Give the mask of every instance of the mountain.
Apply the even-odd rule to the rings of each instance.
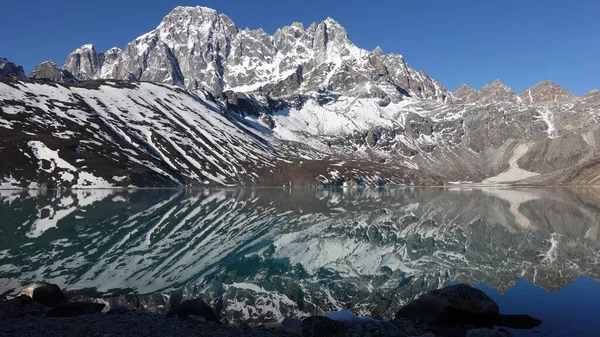
[[[157,28],[129,43],[123,50],[114,48],[105,53],[97,53],[93,45],[85,45],[73,51],[68,57],[63,68],[82,80],[97,79],[135,79],[143,81],[172,83],[190,89],[206,88],[215,95],[219,95],[224,91],[246,92],[260,90],[270,96],[286,96],[323,90],[348,93],[360,96],[378,98],[384,102],[401,100],[404,90],[419,97],[433,98],[443,101],[449,98],[447,90],[440,84],[422,72],[417,72],[407,65],[401,55],[384,55],[380,49],[371,52],[358,48],[351,42],[345,29],[335,20],[328,18],[320,23],[314,23],[305,29],[300,22],[278,29],[272,37],[262,30],[239,29],[230,18],[209,8],[201,7],[177,7],[165,17]]]
[[[230,185],[234,184],[295,185],[336,184],[348,181],[374,185],[391,184],[437,184],[453,182],[482,182],[488,184],[597,184],[600,171],[598,151],[600,96],[595,90],[579,98],[550,81],[543,81],[518,94],[498,79],[478,90],[464,85],[452,93],[430,76],[409,66],[400,54],[386,54],[379,46],[370,52],[354,45],[342,25],[330,18],[305,28],[301,23],[292,23],[270,35],[262,30],[239,29],[228,16],[204,7],[177,7],[152,31],[119,48],[99,53],[91,43],[73,50],[61,69],[47,62],[33,71],[32,78],[49,79],[62,85],[40,81],[2,80],[0,87],[0,108],[10,112],[1,114],[0,133],[20,140],[0,149],[2,153],[34,158],[29,141],[38,140],[77,170],[81,167],[105,172],[98,174],[111,186],[197,186],[207,182]],[[43,181],[35,181],[37,172],[46,172],[40,161],[21,159],[16,166],[6,163],[5,185],[11,185],[17,174],[28,177],[19,187],[40,183],[64,186],[97,186],[92,184],[73,184],[52,173]],[[99,154],[93,167],[76,162],[80,153],[72,154],[73,144],[91,139],[96,137],[87,150]],[[72,118],[75,124],[62,122],[69,106],[85,112],[93,122]],[[74,133],[68,136],[56,136],[43,119],[55,119],[59,135]],[[129,158],[134,151],[138,161],[124,168],[122,158]],[[46,129],[45,139],[31,133]],[[124,177],[121,184],[111,180],[113,176]],[[57,97],[47,98],[47,92],[57,91]],[[106,136],[92,136],[101,129]],[[207,134],[216,136],[198,141]],[[209,117],[214,123],[200,122]]]

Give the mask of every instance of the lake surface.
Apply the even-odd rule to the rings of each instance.
[[[63,192],[49,191],[0,191],[0,294],[11,294],[30,282],[42,280],[55,283],[79,296],[103,297],[109,303],[124,303],[156,311],[163,311],[174,298],[201,296],[222,310],[229,321],[249,320],[255,323],[275,321],[281,318],[345,309],[364,315],[392,317],[403,304],[424,292],[456,282],[464,282],[482,289],[498,302],[503,313],[527,313],[543,320],[543,325],[531,333],[536,336],[600,336],[600,324],[597,316],[600,311],[600,189],[494,189],[400,188],[382,189],[321,191],[308,189],[156,190],[123,191],[99,190]]]

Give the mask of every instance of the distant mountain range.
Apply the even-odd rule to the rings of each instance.
[[[63,187],[247,185],[384,184],[443,184],[452,182],[530,184],[597,184],[600,173],[599,136],[600,92],[595,89],[579,98],[548,79],[518,94],[498,80],[477,90],[464,84],[452,93],[430,76],[409,66],[400,54],[385,54],[379,47],[369,52],[352,44],[344,28],[331,17],[305,28],[300,22],[278,29],[272,36],[261,30],[239,29],[228,16],[204,7],[177,7],[152,31],[137,38],[122,49],[114,48],[100,53],[91,45],[81,46],[68,55],[62,68],[50,61],[42,62],[26,77],[22,67],[0,58],[0,151],[1,187]]]

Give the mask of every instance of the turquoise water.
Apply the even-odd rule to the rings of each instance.
[[[245,320],[255,323],[275,321],[282,318],[345,309],[362,315],[389,318],[405,303],[422,293],[455,282],[463,282],[480,287],[499,303],[502,312],[530,314],[543,320],[543,325],[532,332],[535,336],[598,335],[600,328],[595,317],[600,308],[600,242],[600,224],[599,191],[592,189],[489,189],[400,188],[395,189],[347,190],[328,191],[305,189],[153,190],[124,191],[98,190],[65,192],[47,191],[0,191],[0,294],[11,294],[30,282],[46,280],[82,296],[102,297],[112,302],[135,301],[154,311],[162,311],[170,298],[200,296],[221,308],[229,321]]]

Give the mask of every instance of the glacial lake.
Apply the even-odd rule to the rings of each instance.
[[[424,292],[458,282],[464,282],[483,290],[499,303],[502,314],[525,313],[543,320],[543,325],[520,336],[600,336],[600,189],[501,188],[399,188],[394,189],[335,190],[293,189],[160,190],[0,191],[0,295],[13,294],[28,283],[42,280],[55,283],[81,298],[100,297],[109,304],[120,303],[161,312],[175,299],[200,296],[222,310],[222,315],[232,322],[245,320],[256,324],[343,309],[362,315],[389,318],[404,304]]]

